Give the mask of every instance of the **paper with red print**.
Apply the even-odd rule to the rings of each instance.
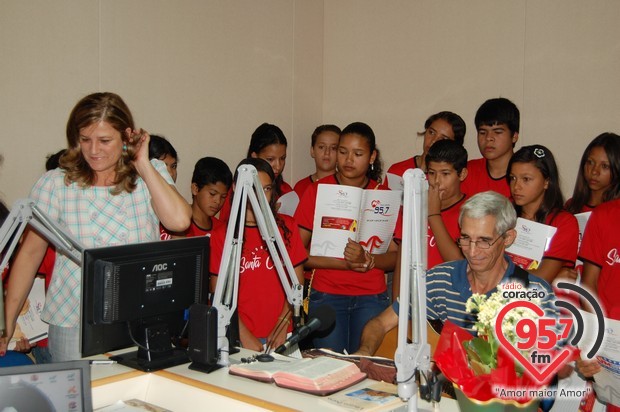
[[[34,281],[32,288],[24,305],[18,317],[14,334],[8,345],[8,349],[14,349],[18,340],[25,337],[32,344],[44,339],[48,337],[48,324],[42,321],[40,317],[45,301],[45,287],[44,289],[45,279],[37,277]]]
[[[600,372],[594,375],[594,388],[597,394],[599,400],[606,402],[615,406],[620,406],[620,320],[616,320],[608,318],[604,319],[604,325],[599,325],[595,315],[591,313],[579,310],[584,322],[584,329],[583,338],[578,346],[582,349],[581,354],[584,359],[587,352],[591,347],[599,328],[604,328],[604,333],[603,344],[594,357],[600,364],[602,368]]]
[[[349,239],[359,242],[369,253],[380,254],[386,252],[393,235],[401,203],[402,193],[398,191],[384,190],[366,190],[351,186],[326,184],[318,186],[310,254],[314,256],[325,256],[343,258],[345,248]]]
[[[537,269],[543,257],[544,253],[550,245],[553,237],[557,230],[555,227],[528,220],[522,218],[518,218],[516,228],[517,236],[514,242],[506,251],[516,265],[524,269]]]

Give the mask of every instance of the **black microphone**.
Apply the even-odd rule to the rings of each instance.
[[[306,337],[311,333],[317,330],[323,331],[329,329],[335,322],[336,315],[334,309],[330,306],[325,305],[317,308],[313,316],[308,323],[294,331],[289,338],[287,338],[286,342],[275,349],[275,353],[280,354],[284,353],[287,350],[293,345],[297,343]]]

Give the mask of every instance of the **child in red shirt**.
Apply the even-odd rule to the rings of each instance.
[[[563,209],[563,198],[559,183],[559,175],[553,155],[549,149],[541,145],[522,146],[509,160],[507,180],[518,217],[557,227],[557,230],[538,268],[528,271],[551,284],[564,268],[573,269],[577,255],[579,230],[577,221],[574,216]],[[573,282],[576,277],[573,270],[563,271],[562,277],[568,277]]]
[[[274,349],[285,342],[287,332],[291,330],[291,310],[277,272],[271,261],[270,253],[261,235],[251,206],[248,201],[245,219],[245,225],[238,291],[239,330],[242,347],[257,351],[263,351],[263,344]],[[294,219],[289,216],[276,214],[275,217],[299,282],[303,282],[303,263],[308,259]],[[226,236],[226,227],[222,226],[214,229],[211,235],[211,255],[210,262],[211,282],[211,292],[215,291],[216,284]],[[242,161],[239,165],[248,164],[252,165],[257,169],[260,182],[274,214],[275,200],[272,195],[275,178],[273,170],[267,162],[261,159],[249,158]]]
[[[475,120],[478,145],[482,158],[468,161],[468,176],[463,183],[462,189],[470,197],[481,192],[492,190],[510,198],[510,190],[506,180],[507,166],[519,136],[520,112],[516,105],[506,98],[495,98],[488,100],[482,104],[476,113]]]
[[[282,175],[286,162],[287,139],[283,132],[278,126],[267,123],[262,123],[252,134],[246,158],[259,158],[268,162],[272,167],[275,177],[274,194],[276,201],[279,197],[294,191],[288,183],[284,182]],[[220,220],[227,222],[230,215],[232,197],[230,193],[222,208],[219,216]]]
[[[567,201],[565,207],[571,213],[576,214],[594,210],[594,208],[604,202],[615,199],[620,198],[620,136],[614,133],[605,132],[594,138],[586,148],[582,156],[572,198]]]
[[[423,152],[419,155],[413,157],[393,164],[387,171],[385,184],[389,186],[391,190],[402,190],[402,177],[405,171],[411,168],[419,168],[426,172],[426,167],[425,158],[431,146],[436,142],[442,140],[453,140],[462,146],[466,132],[466,125],[463,119],[458,115],[452,112],[444,111],[432,115],[428,117],[424,124],[424,133],[418,133],[418,136],[423,136]]]
[[[341,131],[339,127],[335,125],[328,124],[319,126],[315,129],[311,137],[311,144],[310,155],[314,160],[316,169],[315,173],[300,180],[295,184],[294,189],[300,200],[306,189],[319,179],[336,173],[336,156],[339,138]]]
[[[367,251],[357,242],[350,240],[344,251],[344,259],[321,256],[310,256],[305,268],[315,270],[312,282],[309,309],[309,318],[321,306],[326,305],[332,307],[336,313],[336,322],[334,327],[323,336],[317,336],[313,341],[315,346],[327,348],[340,352],[345,350],[352,354],[358,349],[362,330],[367,321],[382,312],[390,304],[386,291],[385,271],[393,271],[396,258],[397,245],[392,241],[387,252],[383,254],[372,254]],[[336,174],[321,179],[306,190],[295,215],[299,225],[302,238],[306,248],[310,247],[314,222],[314,216],[318,186],[322,184],[335,184],[352,186],[367,189],[388,189],[376,180],[381,174],[381,163],[377,152],[374,133],[368,125],[357,121],[347,126],[340,135],[337,159],[338,170]]]
[[[205,157],[197,161],[194,168],[191,185],[192,201],[192,220],[189,228],[185,231],[181,233],[171,233],[164,229],[162,233],[162,239],[164,239],[163,233],[165,233],[167,239],[177,237],[185,237],[208,236],[212,230],[216,227],[224,224],[218,220],[215,216],[221,209],[228,195],[232,182],[232,174],[227,164],[218,158],[210,157]]]

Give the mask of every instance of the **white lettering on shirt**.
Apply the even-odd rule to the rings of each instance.
[[[606,263],[611,266],[615,264],[620,264],[620,256],[616,248],[614,248],[609,251],[607,255],[607,259]]]

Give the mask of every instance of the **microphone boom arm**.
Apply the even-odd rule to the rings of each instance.
[[[82,259],[83,245],[70,233],[64,228],[59,225],[37,207],[35,203],[32,199],[25,198],[17,200],[14,204],[9,214],[0,228],[0,253],[4,253],[0,265],[0,275],[3,274],[15,249],[19,243],[22,235],[24,231],[29,224],[43,237],[50,242],[56,247],[57,252],[61,252],[66,255],[77,264],[81,265]],[[1,280],[0,283],[0,333],[3,333],[5,328],[4,305],[4,293]]]
[[[424,172],[420,169],[409,169],[403,174],[404,184],[403,215],[403,236],[401,247],[400,293],[398,343],[395,359],[397,371],[398,393],[399,397],[408,403],[408,411],[417,411],[417,385],[415,379],[415,370],[430,371],[430,346],[427,341],[426,318],[426,282],[427,250],[426,252],[428,183]],[[412,338],[412,344],[407,343],[408,322],[411,322]]]
[[[222,366],[229,366],[228,356],[229,344],[226,334],[226,329],[237,306],[241,255],[246,212],[249,200],[256,219],[259,231],[268,248],[273,263],[275,267],[289,303],[293,306],[293,317],[295,326],[299,325],[303,295],[303,286],[299,283],[289,255],[258,177],[258,173],[252,165],[241,165],[238,169],[238,175],[231,207],[231,211],[219,271],[217,282],[212,304],[218,311],[218,348],[219,357],[218,364]]]

